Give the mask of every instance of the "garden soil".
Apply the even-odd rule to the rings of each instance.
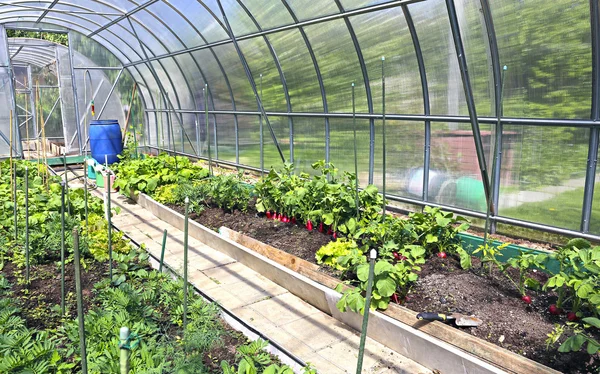
[[[422,268],[419,279],[406,299],[401,301],[404,306],[414,311],[445,312],[457,312],[476,316],[484,321],[481,326],[461,329],[466,332],[548,366],[569,374],[580,374],[596,372],[600,369],[600,357],[590,356],[583,352],[575,353],[558,353],[556,346],[546,350],[546,341],[555,324],[566,320],[565,315],[553,316],[548,311],[548,306],[556,302],[556,296],[543,292],[539,293],[532,291],[528,292],[534,301],[529,305],[525,304],[516,290],[504,275],[496,271],[490,275],[477,259],[473,259],[473,269],[469,271],[462,270],[458,258],[449,255],[446,259],[430,258]],[[309,232],[303,226],[283,223],[268,219],[252,210],[246,213],[238,211],[226,212],[218,208],[208,208],[200,214],[191,214],[190,218],[205,226],[215,230],[224,226],[315,264],[315,254],[320,247],[334,239],[330,236],[316,231]],[[543,272],[529,274],[543,284],[547,278]],[[172,208],[183,214],[182,207],[172,205]],[[336,275],[334,271],[321,267],[327,274]]]

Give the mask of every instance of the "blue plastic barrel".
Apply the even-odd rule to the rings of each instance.
[[[118,161],[117,155],[121,153],[123,149],[122,136],[121,129],[118,120],[93,120],[90,124],[89,134],[92,157],[99,163],[104,164],[106,159],[109,165]]]

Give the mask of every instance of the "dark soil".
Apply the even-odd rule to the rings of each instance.
[[[25,270],[19,269],[10,262],[6,262],[2,272],[12,286],[13,296],[20,300],[23,317],[26,319],[28,327],[42,330],[56,327],[60,322],[61,284],[60,266],[54,263],[30,266],[30,283],[28,287],[24,284]],[[98,282],[108,277],[108,263],[90,262],[88,268],[81,272],[84,313],[94,306],[94,298],[93,285]],[[65,282],[66,308],[70,317],[76,318],[76,295],[74,271],[73,263],[65,265]],[[57,308],[54,313],[49,310],[53,307]]]
[[[528,291],[533,300],[531,305],[524,304],[517,291],[503,274],[496,271],[490,276],[487,271],[480,268],[480,261],[473,259],[473,269],[469,271],[462,270],[458,258],[450,256],[446,259],[434,257],[429,259],[422,268],[419,279],[403,304],[414,311],[457,312],[477,316],[485,322],[477,328],[460,328],[466,332],[514,352],[566,373],[579,374],[596,372],[600,366],[600,358],[583,352],[575,353],[559,353],[556,346],[546,350],[546,339],[556,323],[565,324],[566,316],[553,316],[548,311],[548,306],[556,302],[556,296],[543,292]],[[318,249],[332,240],[330,236],[315,231],[309,232],[301,225],[293,225],[267,219],[253,211],[246,213],[236,211],[228,213],[218,208],[207,208],[201,215],[191,214],[191,218],[203,225],[215,230],[222,226],[232,229],[315,264],[315,254]],[[548,276],[541,272],[534,272],[529,275],[543,284]],[[170,206],[176,210],[183,213],[182,207]],[[323,271],[335,275],[333,271],[322,267]],[[516,244],[532,244],[522,240]],[[561,341],[566,339],[566,334]]]

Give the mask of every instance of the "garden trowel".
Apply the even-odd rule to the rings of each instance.
[[[484,322],[478,318],[473,316],[469,316],[458,313],[446,314],[430,312],[422,312],[417,315],[417,319],[421,320],[434,321],[438,321],[450,323],[454,323],[456,326],[467,327],[476,327],[482,324]]]

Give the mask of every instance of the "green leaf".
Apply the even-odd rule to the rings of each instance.
[[[540,283],[536,280],[532,278],[526,278],[524,284],[527,288],[534,290],[539,290],[540,288]]]
[[[600,344],[594,341],[588,340],[587,348],[587,352],[589,355],[593,355],[599,352],[600,350]]]
[[[436,216],[436,222],[438,226],[443,227],[448,226],[452,221],[452,219],[450,218],[446,218],[442,216]]]
[[[426,243],[433,243],[438,242],[438,237],[432,234],[427,234],[426,237]]]
[[[374,273],[376,276],[380,275],[385,272],[389,272],[393,271],[393,265],[388,262],[389,261],[384,260],[380,260],[375,264]]]
[[[396,290],[396,284],[394,280],[390,277],[385,277],[385,278],[377,280],[376,285],[377,289],[379,293],[382,297],[390,297]]]
[[[322,215],[322,219],[325,225],[330,225],[334,222],[334,218],[333,213],[327,213]]]
[[[356,273],[359,280],[363,282],[367,282],[369,274],[369,265],[367,262],[366,264],[362,264],[358,266]]]
[[[592,317],[586,317],[588,318],[584,318],[581,320],[585,323],[600,329],[600,319]]]

